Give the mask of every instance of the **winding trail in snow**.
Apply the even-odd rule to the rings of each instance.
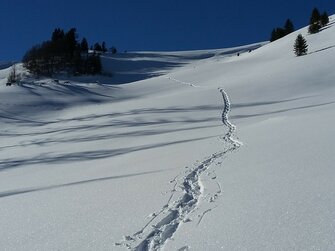
[[[225,127],[228,127],[228,132],[221,138],[224,142],[228,143],[228,147],[221,151],[215,153],[208,157],[200,163],[196,164],[195,167],[179,179],[175,178],[172,182],[176,182],[171,195],[166,205],[157,213],[152,213],[152,217],[142,229],[131,236],[125,236],[123,241],[119,243],[115,243],[115,245],[127,247],[129,249],[137,251],[159,250],[164,247],[166,241],[172,237],[177,231],[179,226],[183,223],[190,221],[188,217],[190,213],[194,212],[199,204],[200,198],[203,194],[204,188],[200,178],[203,173],[210,168],[213,162],[221,158],[229,152],[236,150],[242,143],[234,139],[233,136],[236,126],[229,121],[229,114],[231,107],[230,101],[227,94],[223,88],[219,88],[223,101],[222,122]],[[182,195],[176,201],[171,201],[177,185],[177,183],[182,191]],[[198,222],[198,226],[200,224],[204,216],[216,207],[204,211]],[[188,85],[197,88],[198,86],[194,84],[176,80],[169,78],[173,81]]]
[[[224,141],[228,141],[234,145],[239,146],[243,145],[242,143],[237,140],[233,138],[233,134],[236,130],[236,126],[229,121],[229,113],[231,109],[231,103],[227,94],[223,88],[219,87],[218,89],[222,95],[224,105],[222,115],[222,123],[226,126],[227,126],[229,130],[228,133],[221,138]],[[169,80],[179,84],[185,85],[196,88],[210,89],[214,89],[215,87],[203,85],[195,84],[196,83],[187,82],[180,80],[170,76],[165,77]]]
[[[226,140],[235,146],[238,147],[242,145],[242,143],[237,140],[236,141],[233,137],[233,135],[236,129],[236,126],[230,122],[229,117],[229,113],[231,109],[231,104],[229,98],[227,94],[224,90],[223,88],[219,88],[219,90],[221,93],[223,98],[224,104],[224,106],[222,114],[222,123],[227,126],[229,131],[226,134],[223,138],[225,140]]]

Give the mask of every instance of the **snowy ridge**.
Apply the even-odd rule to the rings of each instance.
[[[221,138],[228,144],[223,151],[215,153],[208,157],[199,164],[195,164],[194,168],[185,174],[177,181],[177,177],[169,182],[175,182],[175,184],[168,202],[159,213],[153,213],[152,218],[142,229],[133,235],[124,237],[124,241],[114,244],[118,246],[122,245],[129,249],[138,251],[159,250],[164,247],[167,240],[173,237],[181,224],[191,221],[189,217],[190,213],[196,211],[204,190],[201,180],[201,175],[211,167],[213,163],[226,155],[226,154],[235,150],[243,144],[236,140],[232,136],[237,127],[229,121],[230,102],[227,94],[222,87],[218,89],[222,95],[223,99],[222,124],[228,128],[228,132]],[[182,191],[182,196],[175,201],[171,202],[178,185]],[[205,215],[215,208],[210,208],[203,212],[197,224],[199,225]],[[212,196],[209,202],[213,202],[221,191],[219,182],[218,185],[220,191]],[[187,84],[193,87],[197,87],[196,85],[183,82],[173,79],[174,81]]]

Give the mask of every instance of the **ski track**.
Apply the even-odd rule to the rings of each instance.
[[[227,94],[223,88],[218,88],[222,96],[223,100],[222,122],[224,126],[228,127],[228,132],[220,138],[223,142],[228,143],[228,147],[221,151],[215,153],[208,157],[200,163],[195,164],[195,167],[189,171],[178,180],[176,176],[170,183],[175,182],[174,187],[171,192],[172,193],[168,200],[167,204],[157,213],[151,214],[151,218],[142,229],[131,236],[125,236],[123,241],[114,244],[117,246],[123,246],[129,249],[137,251],[146,251],[150,250],[155,251],[163,248],[167,240],[171,238],[176,232],[181,224],[191,221],[188,217],[190,213],[195,211],[200,201],[200,197],[203,195],[204,187],[199,177],[214,164],[213,163],[223,157],[228,153],[233,151],[240,147],[243,144],[232,137],[236,128],[229,120],[229,114],[231,107],[230,101]],[[172,81],[192,87],[199,88],[196,84],[184,82],[171,77],[166,77]],[[182,192],[182,196],[175,201],[172,200],[178,184]],[[197,224],[198,226],[200,224],[204,216],[217,207],[213,207],[203,212]],[[213,202],[221,193],[221,187],[218,182],[219,192],[213,196],[211,198],[208,202]],[[201,88],[212,88],[214,87],[201,86]]]

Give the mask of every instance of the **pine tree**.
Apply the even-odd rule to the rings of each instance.
[[[94,44],[94,50],[97,51],[102,51],[102,47],[101,46],[98,42]]]
[[[296,39],[294,45],[294,51],[296,56],[299,56],[306,55],[308,50],[308,47],[306,39],[300,34],[299,34]]]
[[[89,56],[87,60],[86,61],[86,74],[92,74],[92,75],[101,73],[102,69],[101,60],[99,55],[92,54],[94,55]]]
[[[104,42],[102,42],[102,47],[101,45],[102,50],[104,53],[107,52],[106,43]]]
[[[88,55],[88,44],[86,38],[82,39],[81,44],[77,40],[76,28],[71,28],[68,32],[64,33],[64,31],[57,27],[52,34],[51,40],[46,41],[33,47],[27,52],[23,58],[23,64],[30,72],[37,75],[50,76],[55,73],[64,72],[71,74],[96,74],[102,72],[102,67],[100,57],[96,55]],[[17,81],[17,75],[14,67],[13,73],[11,73],[8,80],[12,82]],[[95,46],[96,50],[102,51],[101,45],[97,43]],[[83,56],[83,52],[85,52],[86,56]]]
[[[72,57],[75,50],[77,46],[77,39],[76,41],[77,36],[76,32],[76,28],[71,28],[65,35],[65,44],[66,52],[69,53],[69,56]]]
[[[276,31],[274,28],[271,33],[270,43],[271,42],[272,42],[276,40],[277,38]]]
[[[310,20],[310,24],[314,24],[319,22],[321,17],[320,13],[317,8],[314,8],[311,15]]]
[[[273,29],[270,40],[272,42],[281,38],[285,36],[286,35],[286,31],[284,29],[280,28],[275,28],[277,29]]]
[[[309,33],[312,34],[319,32],[321,28],[321,26],[320,22],[321,16],[317,8],[314,8],[311,15],[310,20],[310,24],[308,30]]]
[[[285,31],[286,35],[292,33],[294,30],[294,26],[291,20],[289,19],[287,19],[284,26]]]
[[[60,41],[60,40],[64,39],[65,35],[63,30],[59,28],[56,28],[52,34],[52,36],[51,41],[55,43],[56,42]]]
[[[318,23],[313,23],[315,24],[310,24],[308,30],[308,31],[310,34],[314,34],[319,32],[321,28],[321,25]]]
[[[294,27],[293,24],[290,19],[287,19],[285,23],[284,28],[280,28],[280,27],[273,29],[271,34],[270,41],[271,42],[272,42],[281,38],[294,31]]]
[[[328,24],[329,22],[329,17],[327,12],[325,12],[321,15],[320,19],[321,25],[324,26]]]
[[[81,51],[87,53],[88,51],[88,43],[85,37],[82,39],[80,46],[81,50]]]

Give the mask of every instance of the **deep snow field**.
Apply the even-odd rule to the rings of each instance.
[[[335,250],[335,28],[333,15],[330,24],[317,34],[309,35],[304,28],[270,44],[261,43],[228,49],[184,52],[132,52],[113,55],[107,54],[102,58],[105,71],[114,75],[69,78],[59,76],[57,81],[48,78],[34,79],[19,65],[17,70],[24,75],[21,85],[5,87],[10,68],[0,67],[0,250],[141,250]],[[309,46],[308,56],[296,57],[293,52],[294,41],[298,33],[304,34]]]

